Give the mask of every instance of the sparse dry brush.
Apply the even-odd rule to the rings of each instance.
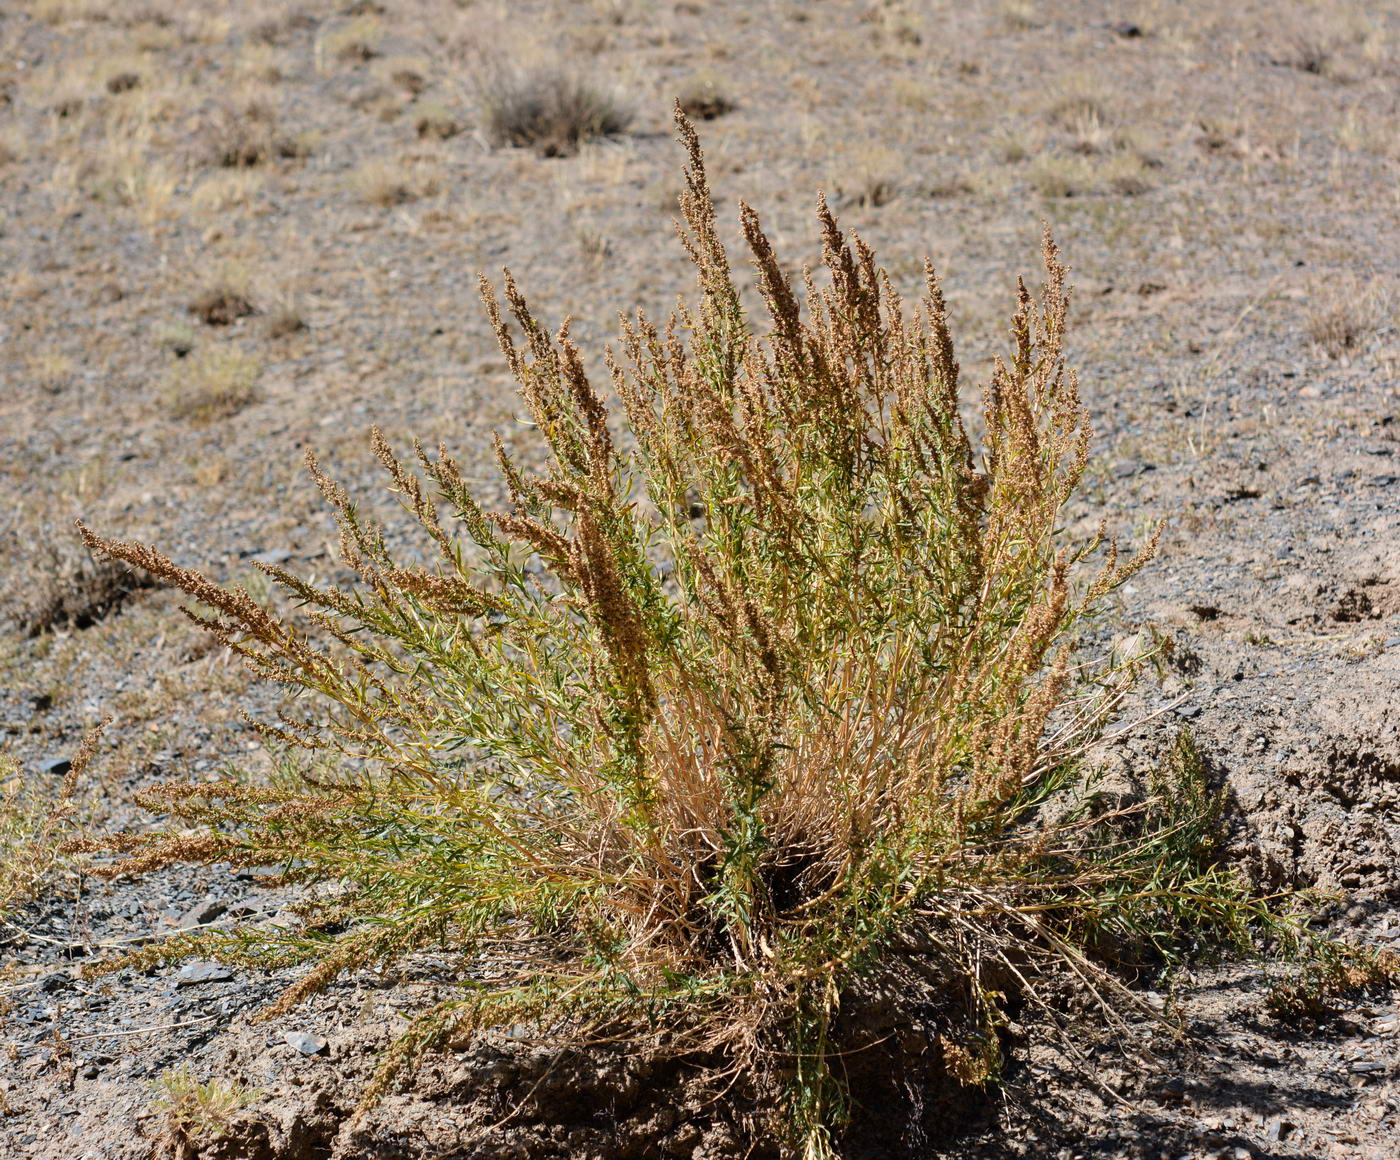
[[[531,71],[514,71],[487,63],[482,69],[478,90],[484,130],[489,141],[496,146],[531,147],[543,156],[572,156],[585,141],[623,133],[633,120],[631,111],[609,90],[558,68],[537,68]]]
[[[125,856],[106,873],[138,873],[182,861],[284,866],[286,880],[338,885],[312,897],[300,929],[246,928],[185,935],[136,954],[147,963],[197,952],[252,966],[309,966],[271,1010],[281,1013],[344,973],[447,944],[460,956],[461,995],[421,1015],[385,1059],[368,1102],[426,1050],[500,1024],[531,1024],[551,1039],[629,1038],[654,1050],[699,1053],[769,1098],[768,1136],[807,1158],[833,1155],[849,1112],[840,1016],[865,979],[907,977],[943,998],[922,1058],[967,1086],[995,1079],[1008,1004],[1037,1004],[1052,979],[1084,988],[1110,1020],[1133,1000],[1106,964],[1161,968],[1188,946],[1246,938],[1249,921],[1268,915],[1221,866],[1212,830],[1219,806],[1185,747],[1146,806],[1096,813],[1075,788],[1077,762],[1131,682],[1132,671],[1074,648],[1077,630],[1152,554],[1155,540],[1124,559],[1111,542],[1064,543],[1061,513],[1086,468],[1091,430],[1063,351],[1068,303],[1064,266],[1047,236],[1043,291],[1019,290],[1008,351],[985,387],[980,448],[959,417],[959,373],[941,291],[930,267],[922,299],[902,302],[868,250],[819,205],[824,270],[795,289],[750,208],[741,219],[765,308],[763,334],[750,328],[720,235],[695,133],[677,114],[689,155],[681,236],[699,276],[699,302],[659,326],[638,313],[607,360],[626,431],[620,440],[566,324],[551,338],[508,273],[502,300],[483,282],[487,310],[549,461],[536,476],[496,443],[510,509],[485,513],[446,448],[404,461],[376,430],[372,446],[433,558],[400,558],[312,457],[309,471],[339,518],[343,561],[360,579],[352,589],[320,586],[268,565],[262,568],[304,611],[282,615],[143,546],[83,532],[91,548],[177,584],[197,602],[188,614],[245,658],[254,675],[310,695],[262,732],[296,756],[344,755],[338,776],[291,776],[277,784],[171,784],[150,796],[170,827],[106,840]]]
[[[67,860],[60,850],[60,842],[71,838],[75,827],[75,796],[80,782],[96,754],[105,723],[89,733],[55,791],[47,795],[30,780],[26,781],[17,764],[0,754],[0,923],[7,924],[13,910],[39,893]]]

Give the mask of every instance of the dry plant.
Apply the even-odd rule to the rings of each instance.
[[[318,56],[342,63],[364,63],[380,55],[384,33],[381,21],[375,15],[367,13],[356,17],[326,32],[320,39],[317,46]]]
[[[349,186],[356,197],[367,204],[381,208],[390,208],[435,195],[442,189],[441,175],[430,166],[420,163],[400,161],[395,164],[378,158],[361,163],[349,176]]]
[[[265,101],[254,99],[245,101],[222,100],[216,102],[204,113],[199,131],[201,159],[206,163],[226,168],[255,167],[276,158],[294,158],[306,156],[306,144],[280,130],[275,112]]]
[[[82,532],[93,550],[149,571],[193,598],[189,614],[265,679],[304,695],[261,733],[287,750],[285,777],[266,787],[243,780],[167,785],[145,799],[168,824],[71,847],[121,852],[106,874],[140,873],[184,861],[284,867],[283,881],[336,886],[308,896],[297,927],[242,927],[177,936],[121,960],[147,965],[195,953],[245,965],[307,968],[264,1015],[277,1016],[344,973],[448,946],[458,958],[462,992],[422,1014],[384,1058],[366,1104],[431,1048],[487,1028],[524,1024],[553,1042],[601,1039],[708,1060],[769,1096],[769,1133],[809,1160],[835,1155],[848,1105],[840,1076],[853,1064],[838,1021],[863,981],[895,970],[937,996],[948,1017],[921,1050],[961,1085],[994,1080],[1008,1004],[1031,1003],[1054,1025],[1047,985],[1079,986],[1118,1027],[1133,998],[1105,963],[1161,970],[1191,946],[1248,939],[1248,923],[1269,918],[1223,865],[1212,836],[1220,805],[1188,753],[1176,759],[1144,806],[1095,812],[1076,788],[1077,762],[1130,684],[1135,668],[1075,647],[1078,630],[1154,553],[1155,537],[1127,558],[1110,542],[1066,543],[1063,511],[1087,466],[1091,430],[1064,352],[1069,302],[1065,268],[1047,234],[1040,294],[1019,285],[1009,343],[985,387],[978,445],[959,414],[960,380],[942,291],[930,265],[920,300],[902,302],[868,248],[818,203],[823,269],[793,286],[752,208],[740,215],[764,310],[762,334],[751,327],[721,239],[697,137],[677,109],[688,158],[680,235],[698,275],[699,300],[659,326],[638,311],[606,359],[626,436],[622,440],[566,323],[551,337],[508,272],[501,297],[482,280],[486,310],[548,461],[535,473],[496,441],[510,506],[486,513],[447,448],[401,458],[376,429],[371,446],[428,550],[400,555],[311,455],[308,470],[339,520],[341,557],[359,583],[342,589],[259,566],[304,611],[285,614],[140,545]]]
[[[478,89],[484,131],[492,146],[532,147],[543,156],[570,156],[577,152],[582,142],[625,132],[633,116],[614,93],[557,68],[539,68],[527,72],[485,67]]]
[[[445,140],[455,136],[463,131],[464,126],[461,120],[446,106],[440,103],[428,101],[418,106],[414,114],[414,128],[418,137],[430,139]]]
[[[74,800],[77,786],[95,756],[103,729],[99,727],[88,734],[53,794],[41,793],[33,780],[24,778],[17,763],[0,754],[0,921],[10,918],[16,907],[36,896],[66,861],[60,850],[61,841],[73,838],[76,808]]]
[[[171,1160],[194,1160],[201,1150],[225,1136],[236,1114],[257,1100],[262,1093],[239,1080],[227,1080],[215,1077],[206,1082],[199,1081],[186,1063],[165,1071],[151,1084],[154,1094],[152,1108],[163,1120],[163,1130],[158,1143],[158,1152]]]
[[[836,192],[840,204],[876,208],[886,205],[898,196],[904,173],[905,157],[894,149],[870,146],[857,151],[846,159],[833,175],[831,185]]]
[[[240,319],[256,313],[251,288],[251,277],[247,270],[236,264],[226,264],[212,274],[194,294],[187,305],[187,311],[208,326],[228,326]]]
[[[259,399],[258,381],[262,366],[256,357],[231,347],[210,346],[167,371],[160,387],[160,399],[173,418],[204,424],[233,416]]]
[[[688,79],[682,86],[678,100],[686,115],[693,120],[713,120],[735,109],[738,105],[727,93],[718,79],[710,74],[699,74]]]
[[[48,528],[38,538],[34,555],[22,561],[11,582],[5,586],[3,606],[6,615],[24,635],[31,638],[55,631],[82,631],[118,612],[135,594],[161,586],[150,572],[135,570],[109,558],[94,559],[88,552],[64,547]]]
[[[1355,352],[1376,326],[1381,307],[1375,287],[1350,279],[1325,289],[1314,296],[1308,314],[1306,328],[1309,341],[1334,359],[1341,359]]]

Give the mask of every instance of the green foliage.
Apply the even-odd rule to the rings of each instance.
[[[284,865],[286,880],[335,885],[312,896],[300,928],[200,932],[138,953],[149,961],[198,952],[253,966],[310,966],[272,1009],[280,1012],[347,971],[446,945],[460,953],[462,995],[424,1015],[387,1056],[368,1101],[425,1050],[480,1027],[522,1022],[583,1039],[596,1030],[723,1056],[731,1066],[784,1079],[788,1103],[774,1115],[806,1157],[830,1155],[847,1103],[833,1072],[832,1021],[849,986],[909,930],[922,932],[926,971],[968,999],[967,1033],[942,1045],[949,1069],[965,1084],[994,1079],[1006,992],[1032,997],[1047,972],[1076,979],[1112,1000],[1114,955],[1168,959],[1187,937],[1243,938],[1253,909],[1213,849],[1218,805],[1186,740],[1161,791],[1133,818],[1060,810],[1080,756],[1134,676],[1071,651],[1078,626],[1152,554],[1121,560],[1112,544],[1064,545],[1061,512],[1085,470],[1090,428],[1062,353],[1068,305],[1064,268],[1048,236],[1040,297],[1020,286],[1010,342],[985,389],[980,448],[968,437],[942,293],[930,267],[921,300],[902,302],[866,247],[819,205],[824,275],[807,275],[802,305],[751,208],[740,217],[767,316],[758,335],[740,305],[693,129],[677,115],[690,157],[680,236],[698,272],[699,301],[659,327],[638,313],[606,358],[625,428],[622,437],[565,326],[551,339],[507,273],[503,301],[483,282],[487,310],[548,460],[534,475],[497,442],[510,509],[485,513],[451,455],[417,448],[411,470],[376,430],[372,446],[433,559],[395,551],[312,458],[309,470],[339,518],[343,561],[360,579],[352,589],[318,586],[270,565],[262,570],[304,610],[284,616],[143,546],[85,535],[90,546],[178,585],[199,603],[191,615],[244,657],[254,674],[307,695],[265,732],[293,754],[279,783],[170,785],[151,796],[170,828],[109,841],[127,855],[115,872],[139,872],[181,860]],[[495,956],[524,969],[481,971]]]

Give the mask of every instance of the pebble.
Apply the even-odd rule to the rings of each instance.
[[[208,982],[219,982],[232,980],[234,976],[233,972],[221,964],[201,961],[194,961],[184,964],[180,969],[176,978],[176,985],[180,987],[195,985]]]
[[[328,1047],[328,1041],[322,1037],[308,1032],[290,1031],[283,1034],[285,1042],[303,1055],[312,1056],[325,1053]]]
[[[225,903],[211,899],[206,899],[191,908],[181,916],[178,922],[179,927],[188,929],[212,922],[226,912],[227,908]]]
[[[71,771],[72,767],[72,760],[65,758],[61,758],[50,761],[44,765],[43,770],[46,774],[53,775],[64,775]]]

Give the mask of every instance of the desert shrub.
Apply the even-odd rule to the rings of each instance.
[[[584,141],[621,133],[631,124],[632,114],[613,93],[559,69],[547,68],[521,73],[485,68],[480,93],[483,127],[492,145],[532,147],[545,156],[565,156],[573,154]]]
[[[741,213],[765,314],[760,335],[743,311],[692,128],[677,114],[689,155],[681,237],[699,276],[699,302],[659,326],[637,313],[608,357],[624,438],[565,325],[551,338],[508,273],[502,300],[483,282],[487,312],[548,458],[538,473],[496,442],[509,508],[486,513],[446,448],[403,460],[376,429],[372,446],[429,553],[398,552],[310,455],[309,472],[336,514],[353,587],[324,586],[260,566],[305,613],[281,613],[141,545],[84,534],[93,549],[151,571],[193,597],[191,616],[244,658],[255,675],[307,695],[261,731],[287,749],[287,777],[265,788],[241,780],[164,786],[149,797],[169,828],[112,837],[121,874],[187,861],[285,867],[284,880],[335,886],[309,895],[298,927],[248,927],[178,936],[125,961],[151,963],[196,953],[254,966],[308,966],[267,1013],[280,1014],[345,972],[448,946],[460,957],[461,993],[422,1014],[385,1058],[367,1101],[427,1050],[487,1027],[530,1025],[554,1041],[600,1036],[719,1061],[724,1074],[763,1078],[774,1095],[771,1132],[808,1157],[830,1156],[846,1110],[839,1015],[852,988],[893,959],[935,986],[961,1014],[934,1030],[927,1047],[962,1084],[993,1080],[1009,1002],[1035,1003],[1052,977],[1089,990],[1109,1012],[1132,1000],[1105,962],[1164,967],[1193,942],[1241,938],[1254,908],[1208,841],[1217,808],[1197,764],[1179,760],[1146,806],[1094,809],[1075,767],[1133,675],[1073,646],[1081,624],[1150,557],[1155,541],[1125,560],[1111,543],[1066,544],[1063,511],[1088,463],[1090,427],[1064,356],[1067,270],[1047,235],[1043,291],[1019,287],[1010,340],[985,389],[980,446],[959,416],[960,381],[942,293],[930,266],[921,300],[902,303],[868,249],[819,205],[824,271],[800,300],[752,209]]]

